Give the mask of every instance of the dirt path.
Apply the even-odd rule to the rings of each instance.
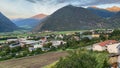
[[[56,61],[61,57],[63,57],[67,55],[67,52],[51,52],[49,53],[48,53],[40,55],[29,57],[22,58],[18,59],[9,60],[1,62],[0,63],[0,68],[40,68],[46,65],[53,63],[55,61]]]

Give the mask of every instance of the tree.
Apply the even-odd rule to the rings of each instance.
[[[16,46],[18,47],[11,48],[11,52],[14,53],[21,51],[21,47],[20,46]]]
[[[120,30],[116,29],[110,34],[109,39],[119,40],[120,38]]]
[[[83,37],[81,41],[86,43],[91,41],[90,40],[88,37],[85,37],[84,39]]]
[[[37,54],[43,53],[43,52],[41,48],[37,48],[35,51],[36,55]]]
[[[67,57],[63,58],[60,59],[59,62],[56,63],[54,67],[53,65],[53,68],[104,68],[108,67],[108,64],[106,59],[104,58],[106,58],[106,54],[102,53],[98,54],[97,52],[91,52],[84,50],[75,50],[77,51],[70,52],[70,53]],[[104,57],[99,57],[102,56]]]
[[[45,48],[50,48],[51,45],[52,47],[52,43],[48,43],[43,46]]]
[[[105,39],[106,41],[106,38],[102,33],[100,36],[100,39],[104,41]]]
[[[51,51],[56,51],[58,49],[56,47],[52,46],[50,48]]]

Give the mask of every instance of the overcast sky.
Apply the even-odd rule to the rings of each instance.
[[[5,15],[10,18],[25,18],[33,16],[37,14],[41,14],[42,13],[50,15],[51,14],[58,9],[69,4],[71,4],[77,6],[84,6],[82,7],[91,6],[96,6],[101,8],[105,8],[113,6],[119,6],[120,8],[120,0],[0,0],[0,12],[1,12]]]

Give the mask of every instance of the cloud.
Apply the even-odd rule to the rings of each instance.
[[[4,13],[4,14],[10,18],[14,18],[19,17],[19,18],[24,17],[29,17],[35,14],[34,11],[33,9],[32,11],[33,6],[34,5],[24,0],[16,0],[12,1],[8,0],[0,0],[0,12]]]
[[[86,6],[84,7],[88,6],[92,6],[96,5],[104,7],[109,5],[110,4],[119,4],[120,6],[120,0],[12,0],[14,1],[8,0],[0,0],[0,11],[6,15],[7,16],[11,18],[22,17],[30,17],[34,15],[42,13],[47,14],[48,14],[48,15],[53,13],[54,12],[58,9],[69,4],[71,4],[75,6]]]
[[[113,4],[117,3],[115,4],[120,3],[120,0],[91,0],[91,2],[87,4],[88,6],[91,5],[98,5],[109,4]],[[85,3],[84,5],[86,5]]]
[[[64,3],[76,5],[79,6],[77,5],[82,6],[95,5],[108,4],[116,3],[120,3],[120,0],[26,0],[33,3],[40,2],[42,2],[47,3],[45,2],[49,3],[48,2],[53,4],[57,4]]]
[[[34,0],[25,0],[28,1],[32,3],[36,3],[36,1]]]

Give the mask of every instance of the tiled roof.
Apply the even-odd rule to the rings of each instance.
[[[104,46],[112,44],[119,42],[115,40],[106,40],[106,41],[98,43],[100,46]]]

